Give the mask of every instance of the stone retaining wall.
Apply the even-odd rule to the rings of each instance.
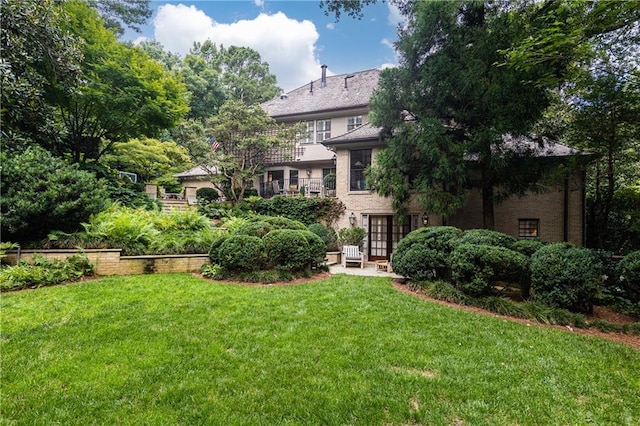
[[[126,256],[121,256],[121,249],[87,249],[82,252],[94,266],[96,274],[101,276],[112,275],[123,275],[155,273],[199,272],[202,265],[209,263],[209,256],[204,254],[160,255]],[[21,250],[20,255],[20,260],[32,261],[35,252],[49,260],[62,260],[79,253],[77,250],[68,250],[59,249],[55,250]],[[18,251],[8,251],[4,263],[15,264],[18,259]]]

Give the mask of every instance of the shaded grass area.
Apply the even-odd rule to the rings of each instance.
[[[387,278],[337,275],[325,281],[286,287],[248,287],[211,283],[186,274],[103,278],[92,282],[6,294],[1,298],[2,332],[1,412],[4,423],[33,424],[422,424],[598,424],[637,424],[640,420],[640,351],[598,339],[504,321],[429,303],[395,291]]]

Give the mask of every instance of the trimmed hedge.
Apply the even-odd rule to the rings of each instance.
[[[196,190],[196,198],[199,203],[208,204],[218,200],[220,196],[217,190],[213,188],[207,187],[203,187]]]
[[[279,229],[270,232],[264,236],[263,240],[267,255],[268,263],[272,266],[278,269],[290,271],[297,271],[305,269],[310,264],[310,247],[304,234],[300,231],[288,229]]]
[[[439,279],[450,280],[450,255],[462,232],[458,228],[447,226],[421,228],[410,233],[399,242],[392,259],[392,268],[397,273],[415,280],[424,280],[433,279],[435,275]]]
[[[523,240],[518,240],[512,245],[511,249],[529,257],[530,257],[539,249],[545,246],[547,243],[537,239],[521,239]]]
[[[301,221],[290,219],[286,217],[278,216],[258,216],[259,220],[268,224],[271,225],[272,229],[284,229],[303,230],[307,230],[307,227]]]
[[[640,250],[628,253],[618,264],[617,269],[619,278],[618,281],[623,297],[633,303],[640,303]]]
[[[451,261],[452,275],[457,287],[467,294],[475,296],[489,295],[497,281],[503,280],[521,282],[526,279],[529,269],[529,258],[517,252],[504,247],[479,244],[458,244],[453,251]]]
[[[305,238],[309,246],[309,259],[312,265],[317,265],[321,264],[324,260],[326,255],[327,250],[327,246],[325,242],[319,236],[312,232],[307,230],[299,231]]]
[[[249,222],[238,227],[233,233],[235,235],[248,235],[257,237],[262,238],[275,228],[270,224],[265,221],[260,220],[256,222]]]
[[[464,234],[460,237],[459,242],[461,244],[468,244],[483,245],[504,247],[512,250],[517,240],[513,237],[506,234],[491,230],[485,229],[472,229],[464,232]]]
[[[258,270],[262,268],[265,262],[265,246],[262,240],[258,237],[245,235],[231,235],[222,242],[217,250],[218,262],[223,268],[231,272],[252,271]]]
[[[600,256],[588,249],[571,245],[566,243],[554,243],[541,248],[534,253],[531,260],[531,277],[534,299],[550,306],[567,309],[574,312],[589,313],[593,312],[593,303],[604,279],[604,268]]]
[[[336,231],[331,227],[326,226],[320,223],[315,223],[308,226],[307,229],[320,237],[323,241],[327,247],[327,250],[335,251],[339,250],[337,241],[338,239]]]

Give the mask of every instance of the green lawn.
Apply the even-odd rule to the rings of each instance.
[[[303,285],[278,287],[245,287],[212,283],[184,274],[103,278],[90,282],[3,294],[0,303],[2,322],[1,414],[3,424],[120,424],[205,424],[238,425],[280,424],[447,425],[574,425],[587,424],[636,425],[640,423],[640,351],[612,342],[487,317],[426,302],[394,290],[388,278],[342,276]]]

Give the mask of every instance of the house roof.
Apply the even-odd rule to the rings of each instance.
[[[332,146],[354,142],[375,141],[380,141],[381,139],[380,133],[382,128],[376,127],[368,123],[366,123],[346,133],[323,141],[322,144],[326,146]]]
[[[189,170],[176,174],[173,175],[178,178],[200,177],[209,175],[209,172],[202,166],[196,166]],[[213,171],[216,169],[214,168],[211,170]]]
[[[377,68],[363,71],[326,77],[326,86],[322,87],[320,78],[306,85],[293,90],[285,94],[263,103],[262,106],[270,116],[276,118],[286,116],[293,116],[326,111],[331,111],[368,106],[371,97],[378,84],[380,72]]]

